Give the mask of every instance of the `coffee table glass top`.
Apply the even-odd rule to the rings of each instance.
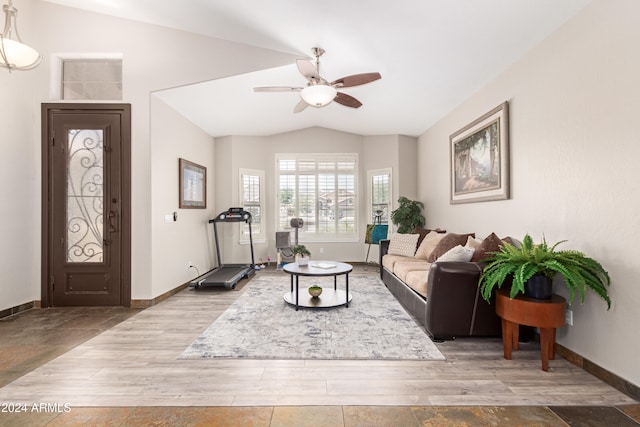
[[[308,265],[300,266],[294,262],[286,264],[283,268],[286,273],[302,276],[332,276],[346,274],[352,271],[353,269],[352,265],[345,263],[333,261],[309,261]]]

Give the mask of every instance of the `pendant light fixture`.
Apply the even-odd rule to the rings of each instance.
[[[16,19],[18,10],[13,5],[12,0],[9,0],[9,4],[2,6],[6,16],[4,29],[0,37],[0,66],[7,68],[9,71],[16,70],[30,70],[36,67],[40,64],[42,57],[36,50],[22,42],[18,32]]]

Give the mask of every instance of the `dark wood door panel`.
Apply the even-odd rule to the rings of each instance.
[[[57,283],[55,293],[59,292],[64,298],[56,298],[54,294],[54,305],[63,305],[61,304],[55,304],[56,300],[62,300],[66,306],[89,306],[106,305],[111,306],[116,305],[120,305],[119,292],[114,292],[110,288],[114,286],[114,279],[107,273],[101,274],[76,272],[78,273],[68,273],[59,279],[64,283]]]
[[[43,300],[49,305],[63,306],[130,305],[130,175],[129,146],[130,124],[129,109],[85,107],[64,104],[54,107],[43,105],[43,158],[43,181],[47,209],[43,216],[43,238],[43,260],[47,273],[43,280]],[[46,157],[44,151],[46,141]]]

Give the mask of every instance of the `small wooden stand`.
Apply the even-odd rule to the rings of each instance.
[[[542,371],[548,371],[548,360],[554,360],[556,328],[565,325],[566,300],[562,297],[554,294],[550,300],[543,300],[531,298],[519,294],[513,299],[509,298],[509,290],[499,289],[496,293],[496,312],[502,319],[502,332],[504,355],[505,359],[511,360],[512,349],[518,350],[519,324],[540,328],[540,338],[542,367]]]

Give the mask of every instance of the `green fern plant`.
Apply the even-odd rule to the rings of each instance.
[[[610,278],[608,273],[599,262],[581,252],[573,250],[556,251],[556,246],[567,241],[560,241],[550,247],[543,237],[542,243],[536,244],[527,233],[520,248],[508,243],[501,246],[499,251],[495,252],[487,259],[479,284],[483,298],[489,302],[495,287],[499,288],[511,278],[510,298],[514,298],[519,293],[524,293],[524,287],[526,282],[535,275],[543,275],[551,279],[559,274],[563,279],[569,290],[569,302],[574,301],[576,290],[580,295],[581,302],[584,302],[586,290],[589,288],[606,301],[610,310],[611,304],[607,289],[610,284]]]

